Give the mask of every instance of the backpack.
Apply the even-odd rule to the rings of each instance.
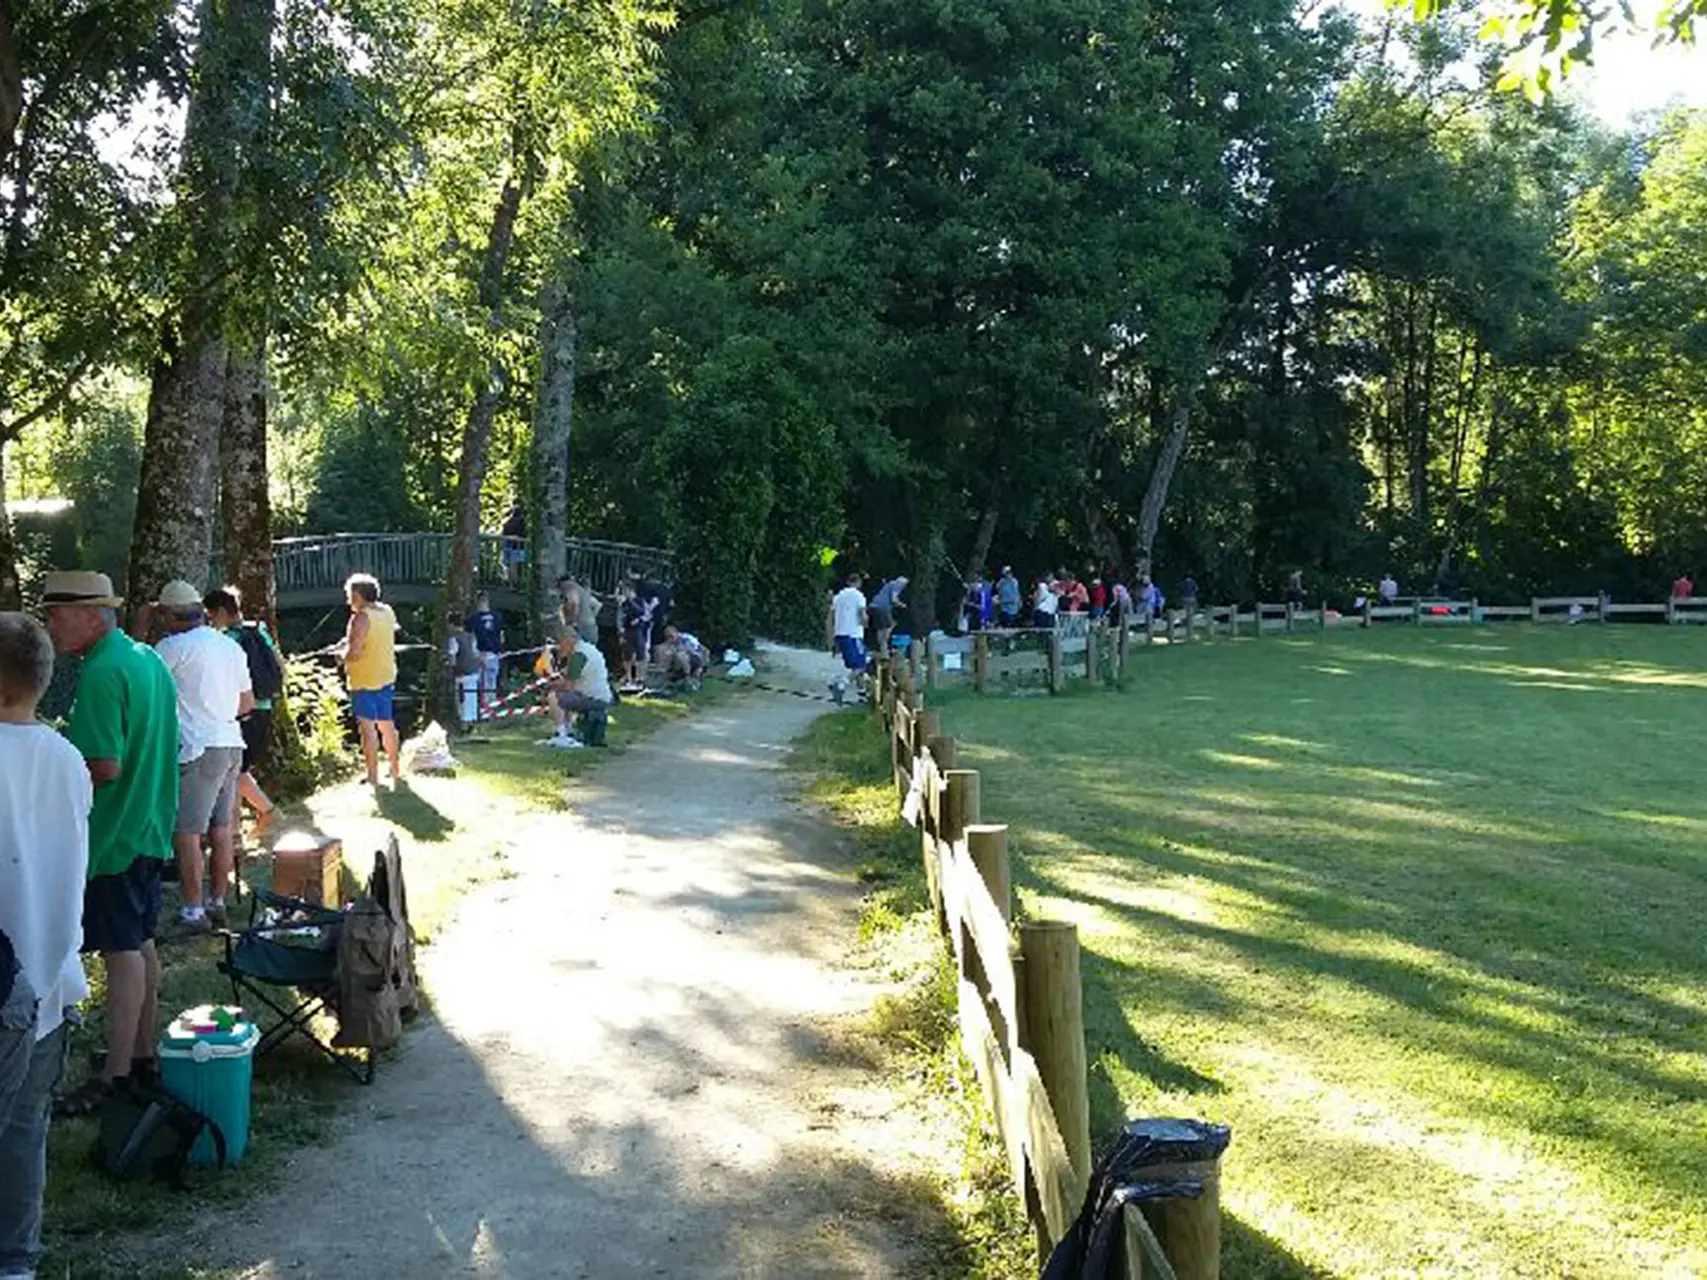
[[[217,1123],[160,1087],[133,1080],[114,1089],[102,1102],[98,1113],[99,1133],[94,1155],[100,1168],[111,1177],[125,1181],[151,1176],[181,1187],[190,1151],[205,1131],[211,1137],[221,1169],[226,1166],[226,1140]]]
[[[239,629],[236,639],[247,659],[253,695],[258,701],[275,699],[282,691],[284,671],[278,654],[261,633],[259,623],[246,621]]]
[[[397,978],[398,928],[386,910],[371,897],[364,897],[345,913],[338,937],[336,1007],[339,1027],[332,1045],[341,1048],[363,1047],[376,1050],[388,1048],[402,1036],[402,1013]]]
[[[454,674],[461,678],[481,672],[482,660],[474,636],[469,630],[453,631],[451,638],[455,648],[454,656],[452,660]]]

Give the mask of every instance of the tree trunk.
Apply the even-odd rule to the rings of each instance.
[[[246,351],[234,347],[228,354],[220,445],[220,506],[224,578],[239,588],[248,618],[265,620],[277,635],[268,466],[264,339]]]
[[[127,590],[133,609],[148,602],[165,582],[178,576],[200,586],[209,572],[223,420],[231,301],[237,295],[244,237],[238,195],[250,179],[253,156],[267,116],[274,0],[212,0],[200,6],[195,91],[187,111],[182,176],[197,278],[188,284],[165,331],[153,372]]]
[[[0,610],[19,610],[22,606],[21,583],[17,560],[17,549],[5,503],[4,447],[0,444]]]
[[[1173,410],[1168,433],[1164,440],[1141,505],[1134,552],[1138,573],[1151,572],[1152,549],[1173,476],[1183,454],[1189,431],[1191,408],[1190,402],[1183,399]]]
[[[22,71],[9,11],[10,5],[0,0],[0,169],[4,168],[13,147],[16,128],[22,112]]]
[[[560,281],[548,287],[542,299],[542,314],[539,337],[541,364],[532,435],[534,490],[531,517],[533,531],[533,599],[536,614],[553,598],[555,580],[567,569],[566,539],[569,526],[569,457],[578,335],[574,306],[566,287]]]
[[[968,575],[983,573],[987,575],[989,554],[999,519],[999,508],[993,489],[990,501],[982,514],[975,532],[967,564]]]
[[[507,386],[507,375],[501,358],[495,354],[489,360],[486,375],[465,420],[459,459],[455,530],[445,604],[449,610],[465,611],[472,605],[480,528],[480,501],[487,451],[497,413]],[[479,299],[487,310],[487,329],[494,334],[502,325],[502,285],[523,195],[523,187],[514,175],[503,186],[495,213],[479,284]]]
[[[200,303],[187,306],[180,332],[167,338],[153,372],[126,592],[133,609],[150,602],[165,583],[177,577],[200,585],[207,575],[211,556],[216,472],[223,415],[227,350],[223,338],[207,324]]]

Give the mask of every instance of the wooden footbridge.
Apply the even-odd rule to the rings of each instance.
[[[437,600],[449,575],[453,538],[450,533],[340,533],[285,538],[274,541],[277,606],[280,611],[333,607],[344,602],[343,583],[352,573],[370,573],[381,581],[386,600],[397,603],[431,603]],[[658,548],[592,539],[566,539],[567,572],[603,595],[613,590],[619,578],[633,568],[669,580],[673,569],[671,553]],[[476,557],[476,584],[491,594],[495,607],[516,612],[527,608],[530,566],[517,560],[527,552],[526,540],[481,534]]]

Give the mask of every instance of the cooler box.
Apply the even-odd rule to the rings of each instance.
[[[335,909],[341,905],[341,843],[338,839],[317,837],[304,832],[292,832],[280,838],[274,847],[271,886],[273,892]]]
[[[244,1018],[241,1010],[230,1006],[202,1006],[182,1012],[161,1037],[158,1047],[161,1086],[217,1124],[225,1139],[227,1165],[237,1164],[246,1150],[249,1123],[253,1052],[260,1037],[259,1027]],[[188,1156],[191,1166],[206,1167],[218,1165],[218,1152],[210,1134],[202,1134]]]

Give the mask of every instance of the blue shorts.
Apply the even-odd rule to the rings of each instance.
[[[858,637],[848,636],[836,636],[837,648],[847,669],[856,672],[864,672],[869,664],[861,641]]]
[[[389,685],[379,689],[355,690],[351,692],[351,708],[356,719],[367,721],[390,721],[394,720],[393,707],[394,686]]]

